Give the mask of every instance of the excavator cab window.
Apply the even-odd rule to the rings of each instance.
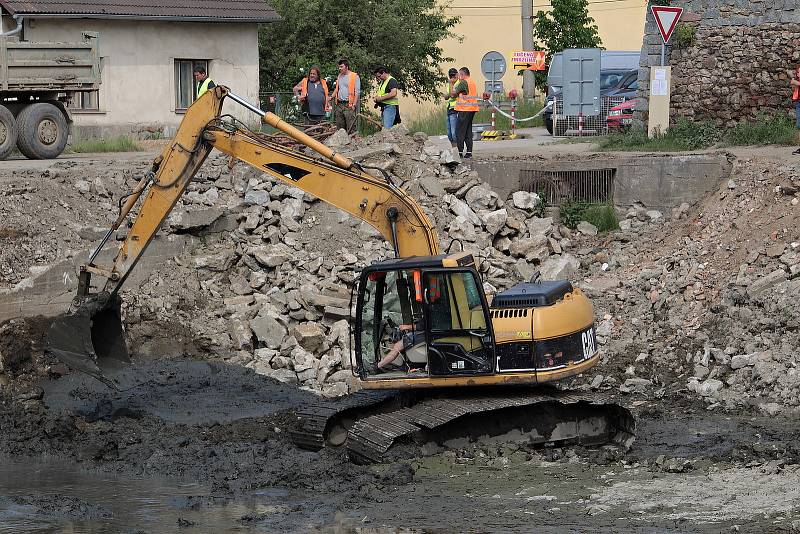
[[[356,360],[359,372],[362,376],[393,373],[412,373],[416,376],[426,373],[427,363],[427,349],[425,345],[425,321],[422,304],[415,300],[415,270],[373,271],[366,278],[362,279],[358,304],[358,320],[355,331],[356,335]],[[379,370],[378,365],[395,346],[403,348],[389,365],[383,365]],[[420,270],[416,270],[417,278],[421,280]]]
[[[431,375],[472,374],[488,373],[492,371],[493,335],[491,331],[487,305],[477,275],[469,270],[459,271],[441,270],[425,272],[425,303],[429,320],[428,345],[429,369]]]
[[[359,375],[363,378],[417,377],[484,374],[492,372],[494,359],[493,336],[487,303],[483,293],[479,276],[471,269],[424,269],[373,271],[361,280],[355,329],[355,355]]]

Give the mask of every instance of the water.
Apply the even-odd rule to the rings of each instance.
[[[88,471],[68,462],[56,460],[36,460],[24,461],[0,457],[0,533],[72,533],[79,534],[153,532],[165,533],[250,532],[279,532],[282,519],[292,511],[286,503],[289,496],[285,490],[268,489],[235,501],[224,502],[210,498],[208,489],[199,484],[161,478],[142,479],[95,471]]]

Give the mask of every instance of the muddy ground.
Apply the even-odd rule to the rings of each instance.
[[[186,481],[198,485],[170,505],[162,516],[175,521],[151,529],[135,511],[116,512],[134,527],[141,523],[147,531],[208,531],[211,527],[245,531],[286,532],[334,529],[392,532],[405,528],[436,532],[545,531],[715,532],[735,527],[744,532],[791,528],[800,500],[800,461],[795,422],[756,416],[734,417],[712,413],[687,398],[673,397],[668,404],[638,405],[637,442],[627,453],[610,446],[599,449],[567,448],[538,449],[521,446],[478,443],[466,448],[379,466],[359,466],[349,463],[340,449],[315,453],[297,450],[287,437],[294,411],[317,398],[235,365],[178,358],[136,365],[130,372],[141,385],[119,393],[94,380],[73,374],[41,383],[42,400],[15,401],[5,396],[0,407],[0,450],[7,462],[0,470],[21,475],[13,459],[58,458],[60,470],[71,464],[83,483],[66,492],[1,483],[0,524],[11,523],[20,507],[40,521],[54,525],[80,524],[85,532],[97,532],[101,524],[114,524],[114,513],[92,492],[110,473],[124,485],[157,479],[168,485]]]
[[[609,326],[602,367],[570,385],[584,389],[599,375],[601,388],[635,412],[638,437],[631,448],[541,448],[479,441],[469,446],[376,466],[350,464],[342,450],[301,451],[287,437],[297,411],[320,397],[241,366],[232,352],[165,351],[140,360],[125,373],[126,390],[117,392],[42,355],[40,341],[48,320],[35,318],[4,325],[0,342],[0,484],[0,532],[310,532],[757,532],[800,531],[800,456],[796,388],[779,380],[742,384],[721,361],[728,344],[734,356],[763,350],[769,340],[788,377],[798,350],[796,316],[773,313],[774,303],[733,295],[734,304],[719,304],[739,270],[743,287],[774,269],[777,258],[763,253],[748,261],[751,252],[775,241],[797,242],[797,207],[774,193],[775,182],[762,181],[754,155],[733,190],[727,185],[693,209],[686,221],[620,236],[611,242],[574,236],[584,278],[605,276],[602,263],[619,264],[610,272],[620,280],[593,295],[598,319]],[[1,288],[12,288],[28,274],[64,255],[78,254],[94,243],[119,197],[112,193],[139,174],[151,156],[138,154],[115,159],[84,157],[59,161],[48,167],[3,161],[6,223],[0,237]],[[725,397],[702,396],[688,386],[717,377],[725,379]],[[69,190],[78,175],[99,195],[105,207]],[[180,321],[152,320],[170,336],[192,338]],[[777,398],[785,393],[781,410],[771,413],[758,407]],[[160,275],[167,281],[178,272],[171,264]],[[695,259],[708,258],[707,262],[695,277]],[[46,178],[64,194],[49,195]],[[747,403],[734,402],[741,390],[751,396]],[[784,211],[777,217],[765,208],[774,204]],[[169,287],[161,287],[151,300],[167,295]],[[641,277],[642,264],[658,271]],[[186,310],[164,306],[170,316]]]

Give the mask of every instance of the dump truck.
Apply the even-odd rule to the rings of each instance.
[[[76,93],[97,91],[100,83],[100,72],[97,51],[98,34],[93,32],[83,32],[84,42],[23,42],[14,37],[0,37],[0,159],[6,159],[16,147],[28,159],[52,159],[62,153],[68,141],[72,119],[67,105]]]

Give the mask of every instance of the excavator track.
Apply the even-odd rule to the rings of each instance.
[[[334,446],[342,445],[346,436],[342,431],[346,432],[352,418],[369,414],[396,399],[402,392],[395,390],[362,390],[335,402],[322,402],[311,404],[298,411],[296,415],[298,420],[295,428],[290,431],[290,437],[295,445],[305,450],[318,451],[327,445]]]
[[[597,444],[613,442],[628,448],[634,439],[635,422],[631,413],[625,408],[597,394],[568,391],[527,391],[518,393],[450,396],[441,395],[423,400],[412,406],[389,412],[372,415],[358,420],[350,428],[347,439],[348,456],[356,463],[375,463],[385,460],[394,446],[403,443],[420,444],[432,442],[442,445],[463,443],[463,438],[475,439],[481,436],[498,437],[511,432],[532,444]]]

